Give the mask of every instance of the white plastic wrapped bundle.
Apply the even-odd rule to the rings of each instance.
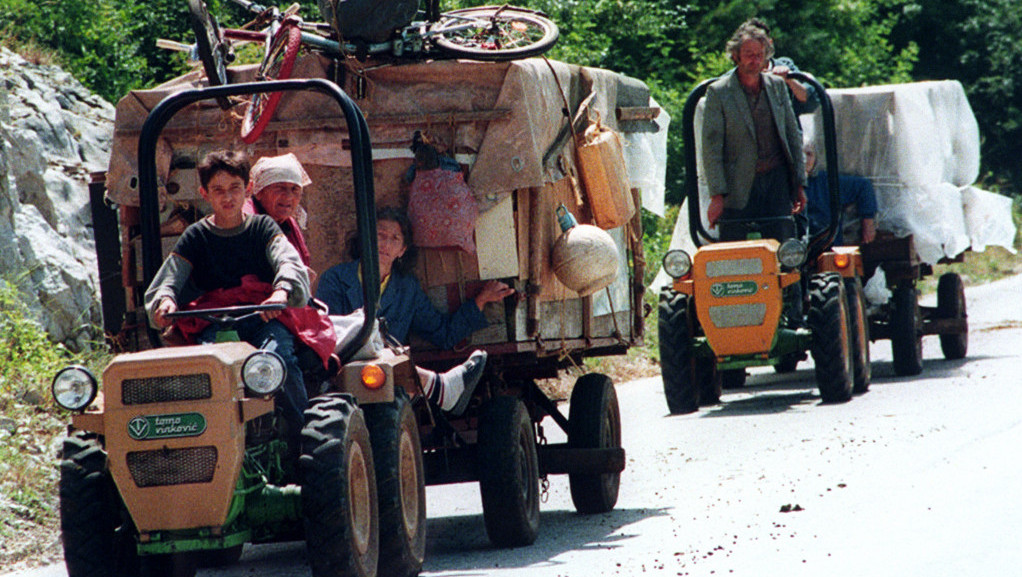
[[[1012,198],[982,190],[972,186],[965,186],[961,190],[965,212],[966,228],[969,232],[972,250],[983,251],[989,245],[1001,246],[1015,254],[1013,246],[1016,230],[1011,217]]]
[[[970,247],[970,240],[967,232],[962,203],[962,195],[958,187],[949,183],[910,185],[888,180],[873,182],[877,196],[878,212],[876,220],[879,227],[900,237],[914,234],[914,244],[921,260],[927,263],[935,263],[942,258],[956,256]]]
[[[978,175],[980,154],[978,126],[960,83],[956,81],[941,81],[827,90],[835,110],[840,172],[882,179],[892,179],[910,185],[918,185],[946,182],[961,186],[972,184]],[[822,140],[822,118],[818,113],[813,120],[815,138]],[[822,142],[818,141],[819,158],[823,161]]]
[[[665,215],[665,205],[664,201],[667,157],[666,158],[668,128],[671,120],[670,115],[660,106],[660,113],[655,120],[658,130],[649,132],[624,132],[622,136],[626,143],[623,153],[630,183],[633,188],[639,188],[642,192],[642,207],[660,216]],[[659,107],[656,101],[650,98],[650,107]]]
[[[996,244],[1011,249],[1015,228],[1011,220],[1010,199],[971,187],[979,172],[980,155],[978,126],[961,84],[956,81],[941,81],[827,90],[834,107],[840,172],[870,178],[876,190],[878,203],[877,228],[902,236],[912,234],[921,260],[932,264],[945,257],[953,258],[971,246],[973,250],[983,250],[987,245]],[[812,118],[803,118],[808,137],[815,143],[819,162],[825,162],[821,114],[816,113]]]

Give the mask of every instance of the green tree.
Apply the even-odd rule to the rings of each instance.
[[[905,42],[910,38],[919,43],[921,56],[913,74],[916,79],[957,79],[963,84],[980,127],[984,185],[1007,194],[1020,195],[1022,188],[1013,183],[1022,182],[1022,165],[1017,161],[1022,155],[1022,71],[1017,64],[1022,54],[1022,47],[1018,42],[1018,32],[1022,27],[1022,15],[1017,0],[935,0],[906,5],[908,17],[894,32],[895,41]]]

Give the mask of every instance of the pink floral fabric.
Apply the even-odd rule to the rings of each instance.
[[[413,241],[416,246],[431,248],[446,248],[457,247],[469,253],[475,253],[474,233],[475,223],[479,213],[475,199],[461,172],[438,168],[430,170],[417,170],[410,187],[408,213],[413,227]]]

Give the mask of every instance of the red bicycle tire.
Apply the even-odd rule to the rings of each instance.
[[[290,78],[301,43],[301,31],[299,26],[285,22],[275,35],[257,73],[257,78],[261,80],[285,80]],[[274,92],[272,93],[257,93],[253,95],[241,125],[241,140],[247,144],[251,144],[258,140],[269,123],[279,103],[282,93]]]

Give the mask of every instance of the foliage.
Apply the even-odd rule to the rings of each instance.
[[[37,403],[53,409],[48,390],[48,377],[70,361],[71,355],[63,346],[51,343],[43,329],[27,317],[16,287],[4,280],[0,280],[0,414],[8,411],[14,403],[27,398],[37,399]]]

